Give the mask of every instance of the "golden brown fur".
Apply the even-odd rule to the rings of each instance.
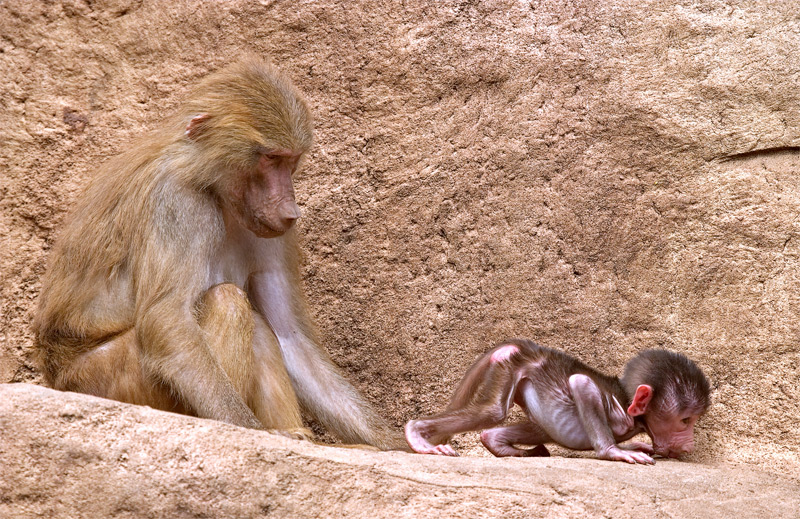
[[[312,143],[311,117],[304,101],[290,81],[271,65],[251,56],[207,78],[172,119],[102,167],[59,237],[44,278],[35,327],[38,352],[46,380],[56,388],[84,392],[128,402],[217,419],[247,427],[274,429],[303,435],[300,405],[346,441],[366,443],[383,448],[397,447],[402,440],[367,405],[318,346],[301,289],[297,242],[291,223],[300,215],[294,200],[291,175]]]

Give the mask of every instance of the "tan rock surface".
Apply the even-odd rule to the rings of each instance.
[[[440,409],[468,365],[492,343],[507,336],[521,336],[570,351],[606,371],[617,372],[633,351],[659,345],[691,354],[713,379],[715,404],[701,425],[696,461],[711,469],[721,463],[747,463],[762,484],[774,472],[800,478],[800,151],[800,14],[791,2],[652,1],[558,2],[336,2],[231,1],[225,2],[82,1],[42,2],[7,0],[0,5],[0,381],[37,381],[29,326],[48,249],[65,214],[97,165],[168,114],[197,80],[247,49],[271,56],[307,94],[316,118],[317,143],[296,187],[304,213],[305,281],[325,344],[357,385],[394,424]],[[548,462],[565,470],[579,466],[587,479],[611,470],[635,479],[635,469],[572,459]],[[463,462],[370,453],[368,459],[408,460],[408,467],[440,467],[455,479]],[[483,456],[472,434],[456,439],[463,453]],[[501,473],[508,460],[473,460],[482,471]],[[697,465],[661,463],[654,470],[681,473]],[[676,478],[662,477],[666,493]]]
[[[29,384],[0,385],[0,423],[4,440],[0,445],[4,468],[0,481],[0,517],[124,518],[129,517],[171,518],[182,517],[388,517],[511,518],[534,517],[739,517],[743,518],[794,517],[800,504],[796,481],[748,468],[661,460],[654,466],[637,466],[586,459],[543,458],[529,459],[442,458],[401,453],[380,453],[319,446],[236,427],[70,393],[61,393]]]

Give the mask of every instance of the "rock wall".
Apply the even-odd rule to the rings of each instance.
[[[316,119],[316,144],[296,186],[304,214],[305,282],[325,345],[357,386],[394,424],[440,409],[470,362],[495,341],[518,335],[567,350],[607,371],[617,372],[632,353],[657,345],[690,354],[714,381],[714,406],[700,424],[696,462],[751,462],[769,469],[800,475],[800,274],[800,88],[800,14],[791,2],[648,1],[337,2],[245,1],[213,2],[128,0],[43,2],[5,0],[0,11],[0,382],[37,381],[29,326],[48,250],[67,211],[98,165],[168,114],[199,79],[247,50],[270,56],[306,93]],[[482,456],[471,434],[455,440],[464,453]]]

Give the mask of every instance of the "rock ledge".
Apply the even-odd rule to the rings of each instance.
[[[4,460],[0,480],[0,516],[9,518],[56,517],[415,517],[789,517],[800,507],[798,484],[790,479],[744,466],[710,465],[661,460],[654,467],[636,466],[586,459],[549,458],[537,459],[440,458],[402,453],[384,453],[313,445],[218,423],[26,384],[0,384],[0,459]]]

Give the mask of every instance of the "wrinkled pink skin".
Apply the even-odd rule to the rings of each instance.
[[[407,442],[414,452],[422,454],[428,454],[450,456],[460,456],[452,446],[446,443],[438,444],[433,444],[419,431],[415,421],[411,420],[406,425],[404,430]]]
[[[254,171],[243,171],[238,182],[234,182],[229,197],[232,202],[234,213],[241,224],[261,238],[267,238],[279,236],[289,230],[301,214],[295,198],[291,176],[296,169],[301,155],[291,150],[268,150],[261,155]]]
[[[652,438],[655,454],[665,457],[678,458],[685,454],[691,454],[694,450],[694,427],[700,415],[693,415],[685,412],[681,414],[648,414],[644,416],[647,434]]]
[[[222,198],[230,204],[229,208],[238,222],[259,237],[268,238],[280,236],[287,232],[301,215],[300,209],[295,200],[292,178],[304,151],[281,148],[261,148],[259,152],[258,162],[255,167],[229,172],[232,177],[220,187],[224,192]],[[187,125],[185,134],[188,139],[195,140],[205,132],[204,124],[212,117],[208,114],[201,114],[192,118]]]

